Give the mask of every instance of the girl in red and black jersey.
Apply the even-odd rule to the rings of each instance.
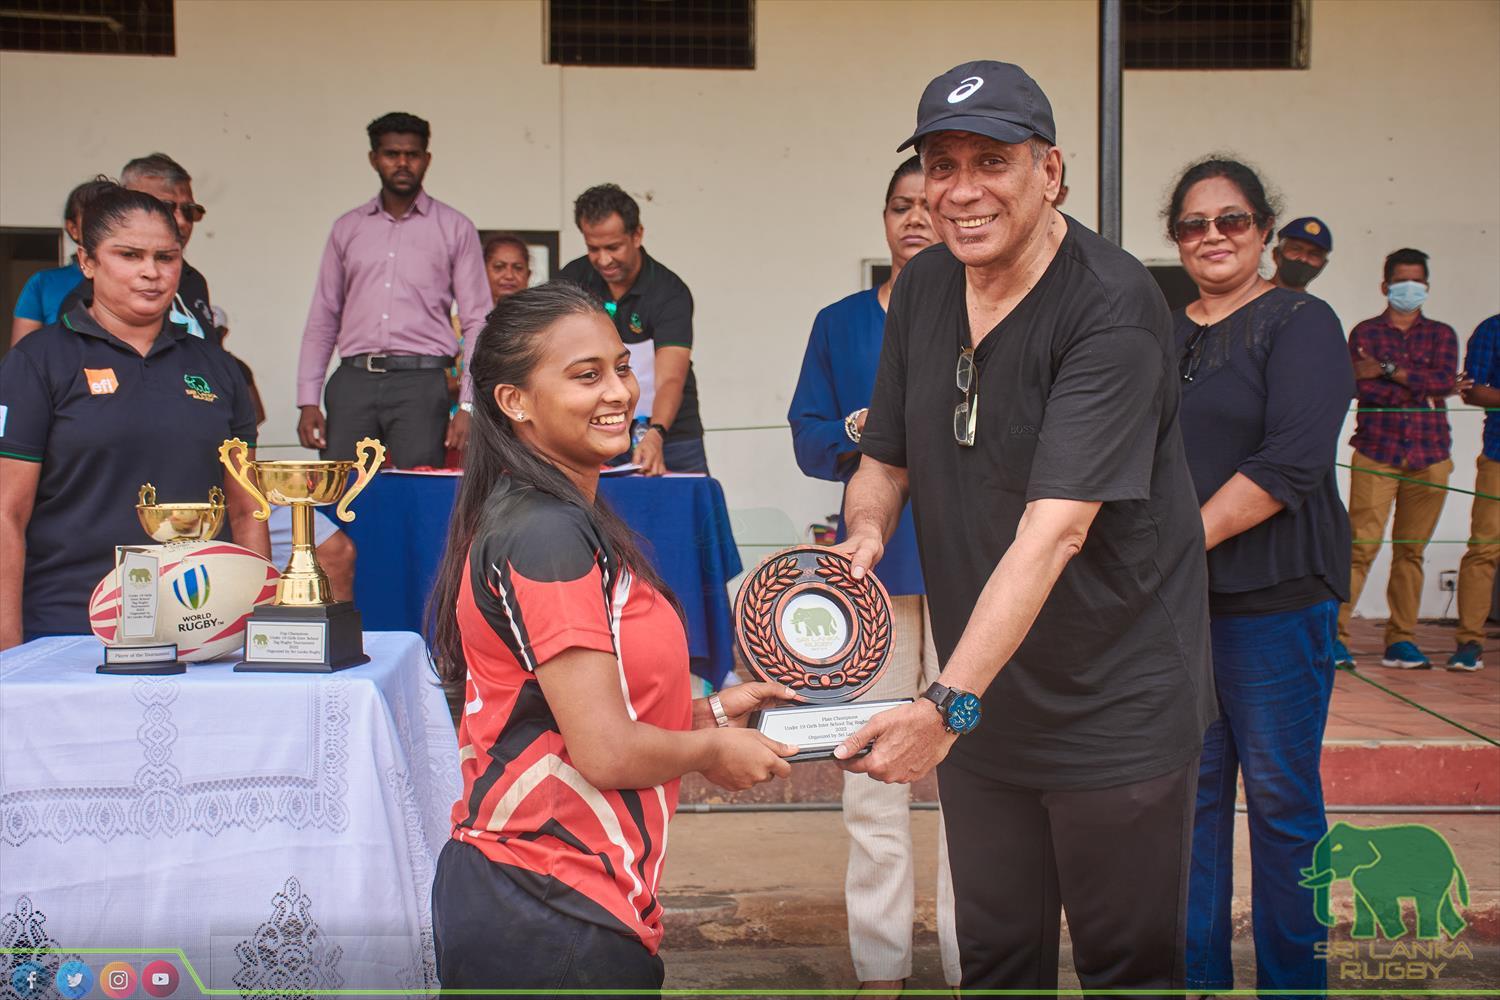
[[[639,392],[626,349],[602,307],[581,289],[559,282],[520,292],[497,305],[479,336],[469,365],[475,398],[463,480],[435,593],[433,642],[444,682],[465,685],[459,737],[465,792],[453,810],[453,837],[440,856],[433,889],[434,925],[441,983],[447,989],[656,989],[662,983],[662,909],[656,894],[680,776],[696,770],[724,788],[740,789],[790,772],[785,758],[797,751],[744,726],[749,711],[791,695],[781,684],[744,684],[708,699],[691,700],[686,637],[676,602],[634,544],[630,531],[596,496],[600,465],[629,447],[629,425]]]

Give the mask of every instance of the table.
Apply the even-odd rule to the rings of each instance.
[[[409,633],[365,633],[371,663],[332,675],[233,673],[231,661],[191,665],[183,676],[133,678],[95,675],[101,644],[92,637],[49,637],[15,648],[0,656],[0,947],[60,947],[65,954],[40,956],[48,984],[70,948],[181,949],[206,986],[249,993],[262,989],[432,989],[436,983],[429,894],[434,864],[450,833],[450,809],[461,792],[455,730],[420,637]],[[111,957],[135,966],[172,954],[82,956],[96,974]],[[187,969],[181,969],[180,996],[198,995]],[[2,955],[6,985],[18,956]]]
[[[630,477],[602,477],[599,492],[643,540],[643,548],[684,608],[694,672],[717,687],[733,667],[734,635],[727,583],[743,569],[731,532],[722,487],[709,477]],[[449,520],[460,480],[458,476],[424,475],[381,471],[351,506],[357,519],[344,527],[358,548],[354,598],[367,627],[422,631],[425,607],[446,543]]]

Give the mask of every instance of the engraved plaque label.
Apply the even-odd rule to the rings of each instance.
[[[119,636],[121,640],[152,639],[156,636],[159,559],[143,550],[121,546],[117,548],[118,581],[120,586],[119,623]]]
[[[163,662],[171,662],[177,660],[178,646],[174,643],[157,645],[127,646],[104,646],[104,663],[111,666]]]
[[[294,623],[252,620],[247,626],[245,637],[245,661],[250,662],[322,663],[326,660],[327,622]]]
[[[798,747],[804,755],[810,751],[831,750],[881,712],[910,703],[912,699],[898,699],[831,705],[811,705],[795,707],[782,707],[763,713],[757,727],[766,736]]]

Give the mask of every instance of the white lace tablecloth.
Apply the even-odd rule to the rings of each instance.
[[[435,860],[449,833],[449,811],[461,791],[455,732],[420,638],[412,633],[366,633],[371,663],[330,675],[233,673],[231,661],[190,665],[185,675],[145,678],[96,675],[102,647],[95,638],[46,637],[0,655],[0,948],[181,948],[206,986],[249,994],[260,990],[429,989],[436,987],[429,895]],[[1,990],[21,955],[0,953]],[[50,978],[68,954],[37,956]],[[192,978],[183,968],[181,996],[195,993]],[[139,968],[154,956],[118,956]],[[96,972],[109,957],[82,955]]]

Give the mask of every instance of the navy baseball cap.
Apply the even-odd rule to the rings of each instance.
[[[1331,232],[1325,223],[1315,217],[1301,217],[1286,224],[1277,233],[1278,239],[1294,238],[1306,241],[1320,247],[1326,252],[1332,252],[1332,243]]]
[[[1007,143],[1021,143],[1036,135],[1053,145],[1056,141],[1056,131],[1050,102],[1035,81],[1018,66],[996,61],[983,60],[964,63],[933,79],[926,87],[919,102],[916,131],[897,148],[902,151],[929,134],[945,131],[971,132]]]

